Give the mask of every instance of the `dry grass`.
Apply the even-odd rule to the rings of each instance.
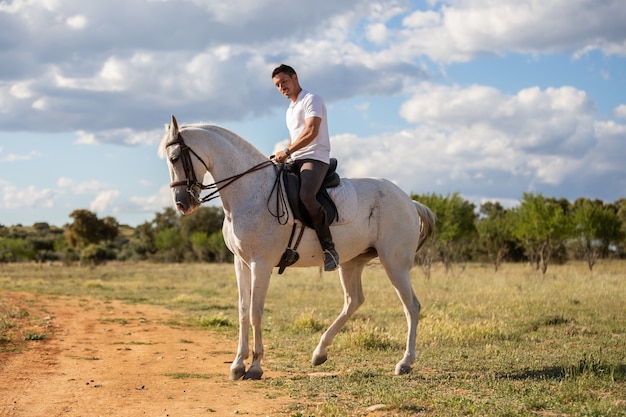
[[[544,276],[525,265],[504,265],[497,274],[488,266],[469,264],[448,274],[436,267],[428,280],[415,267],[412,282],[423,307],[418,334],[418,354],[413,374],[395,377],[392,369],[402,355],[406,326],[400,303],[379,265],[366,269],[364,280],[366,302],[331,345],[329,362],[313,370],[309,358],[324,328],[330,324],[342,307],[343,296],[336,272],[320,276],[318,269],[292,270],[272,278],[264,319],[266,351],[265,367],[291,376],[265,380],[259,386],[282,390],[298,399],[298,406],[286,413],[291,416],[332,416],[365,415],[369,406],[381,404],[371,416],[453,416],[462,415],[507,416],[557,415],[562,416],[626,416],[626,262],[601,262],[591,274],[584,264],[553,265]],[[236,345],[237,297],[233,270],[231,265],[166,265],[115,263],[96,268],[38,267],[27,265],[5,265],[0,268],[0,289],[45,294],[89,296],[163,305],[180,312],[179,324],[202,326],[221,333]],[[4,308],[4,327],[11,327],[10,309]]]

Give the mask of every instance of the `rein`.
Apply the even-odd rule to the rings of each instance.
[[[180,133],[178,133],[177,139],[167,144],[166,147],[168,147],[179,144],[181,148],[181,153],[180,158],[183,165],[183,169],[185,173],[186,179],[182,181],[178,181],[170,183],[171,188],[184,185],[187,185],[187,192],[200,204],[210,201],[219,197],[218,192],[247,174],[257,171],[270,166],[275,166],[274,162],[270,160],[262,162],[241,173],[206,185],[197,180],[191,157],[192,155],[201,162],[208,172],[209,170],[207,165],[198,154],[185,143]],[[193,187],[197,187],[203,190],[215,190],[201,198],[194,191]]]

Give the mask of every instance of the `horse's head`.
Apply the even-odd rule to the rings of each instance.
[[[172,191],[174,202],[178,211],[185,215],[191,214],[197,208],[201,205],[200,196],[202,189],[202,183],[197,178],[203,178],[208,169],[206,165],[194,150],[190,148],[181,136],[176,118],[172,114],[171,124],[165,126],[166,132],[161,144],[160,152],[162,156],[166,158],[170,174],[171,183],[170,184]],[[199,170],[199,175],[196,174],[196,166]]]

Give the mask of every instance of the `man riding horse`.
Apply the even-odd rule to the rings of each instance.
[[[320,96],[303,89],[299,83],[298,77],[294,69],[284,63],[272,71],[272,79],[278,91],[291,101],[286,113],[286,121],[290,134],[290,141],[288,147],[276,153],[275,158],[277,162],[281,163],[291,158],[296,168],[300,173],[300,198],[310,217],[324,253],[324,270],[329,272],[338,268],[339,258],[333,243],[326,211],[315,196],[321,187],[329,166],[330,142],[327,121],[325,104]]]

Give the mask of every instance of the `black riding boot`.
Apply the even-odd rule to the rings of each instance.
[[[324,253],[324,271],[332,271],[338,268],[339,264],[339,257],[335,249],[329,226],[326,220],[326,213],[325,208],[321,207],[315,218],[312,218],[313,226],[316,232]]]

